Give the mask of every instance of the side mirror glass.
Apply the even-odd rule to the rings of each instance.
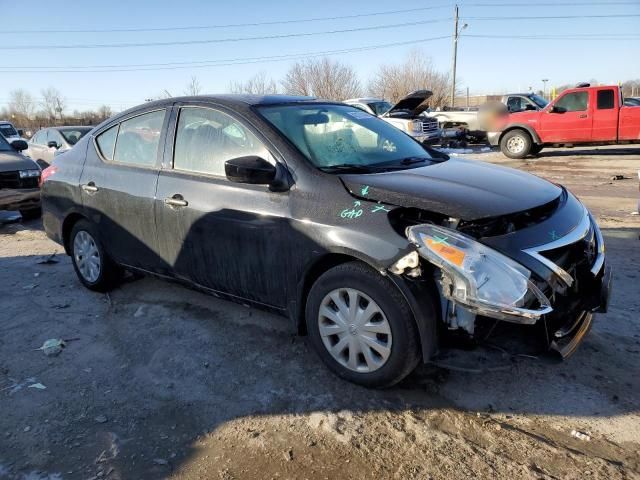
[[[60,147],[60,145],[55,141],[49,141],[47,144],[48,147],[51,148],[59,149]]]
[[[276,167],[263,158],[255,156],[247,156],[229,160],[225,162],[225,173],[228,180],[238,183],[257,184],[270,184],[276,179]]]
[[[26,141],[19,139],[11,141],[11,145],[15,150],[20,152],[25,150],[28,149],[28,145]]]

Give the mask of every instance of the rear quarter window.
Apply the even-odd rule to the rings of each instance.
[[[601,90],[597,92],[597,109],[614,109],[614,90]]]
[[[106,160],[112,161],[115,147],[116,139],[118,132],[119,125],[115,125],[102,133],[96,137],[96,142],[100,153]]]

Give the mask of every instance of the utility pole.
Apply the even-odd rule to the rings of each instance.
[[[459,16],[459,9],[456,3],[454,10],[454,24],[453,45],[452,68],[452,76],[451,95],[450,99],[451,107],[453,107],[455,102],[456,82],[456,75],[457,53],[457,45],[460,32],[466,28],[467,24],[463,24],[462,28],[458,30]]]
[[[548,79],[544,78],[546,79],[542,79],[543,85],[543,98],[547,99],[546,98],[546,85],[548,81]]]

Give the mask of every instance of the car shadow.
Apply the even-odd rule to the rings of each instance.
[[[640,154],[640,147],[636,146],[624,146],[612,148],[601,148],[593,147],[575,146],[577,147],[559,149],[552,147],[545,147],[538,155],[532,158],[562,157],[569,156],[613,156],[636,155]]]

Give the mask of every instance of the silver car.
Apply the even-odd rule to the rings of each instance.
[[[51,164],[55,156],[70,149],[85,135],[94,128],[91,126],[65,126],[63,127],[53,127],[42,129],[35,133],[28,143],[28,149],[25,153],[32,159],[36,161],[43,169]]]

